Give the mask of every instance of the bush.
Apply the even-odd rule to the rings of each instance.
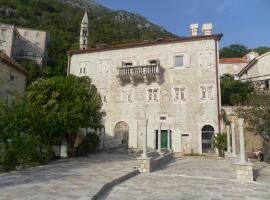
[[[93,152],[96,148],[100,142],[100,140],[97,134],[93,133],[89,133],[91,134],[87,134],[83,139],[81,143],[78,147],[78,152],[79,156],[87,155],[88,154]]]
[[[14,136],[10,142],[5,145],[4,151],[1,157],[1,162],[4,167],[6,170],[10,170],[14,169],[18,166],[25,168],[23,167],[34,165],[39,163],[41,159],[39,150],[39,146],[37,140],[34,138],[30,136],[26,135],[20,135],[15,137]]]

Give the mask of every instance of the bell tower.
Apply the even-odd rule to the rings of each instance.
[[[83,19],[81,23],[80,38],[80,50],[84,50],[88,48],[88,38],[89,34],[88,25],[88,17],[87,12],[86,10],[83,18]]]

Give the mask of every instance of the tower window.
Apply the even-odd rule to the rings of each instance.
[[[84,40],[84,46],[86,44],[86,40]]]

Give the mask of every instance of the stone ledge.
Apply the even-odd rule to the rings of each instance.
[[[161,166],[166,164],[170,162],[173,158],[173,152],[169,151],[170,152],[165,153],[167,152],[162,153],[157,157],[153,157],[145,158],[141,157],[137,158],[138,163],[139,167],[139,171],[142,173],[149,173],[153,171]]]

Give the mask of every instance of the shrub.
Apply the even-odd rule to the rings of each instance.
[[[29,166],[37,164],[40,162],[40,156],[39,147],[38,143],[36,139],[30,136],[23,134],[25,135],[19,135],[13,138],[10,142],[5,145],[4,151],[1,157],[1,162],[5,169],[7,170],[11,170],[16,168],[16,166],[19,166],[23,168],[27,166]]]
[[[80,156],[86,155],[93,152],[96,148],[100,142],[100,140],[97,134],[94,133],[90,133],[86,135],[83,139],[81,143],[78,147],[78,152],[79,156]]]
[[[224,151],[226,150],[227,144],[227,139],[226,134],[222,133],[218,133],[215,137],[214,146],[218,149],[219,153],[219,156],[223,157],[225,156]]]

